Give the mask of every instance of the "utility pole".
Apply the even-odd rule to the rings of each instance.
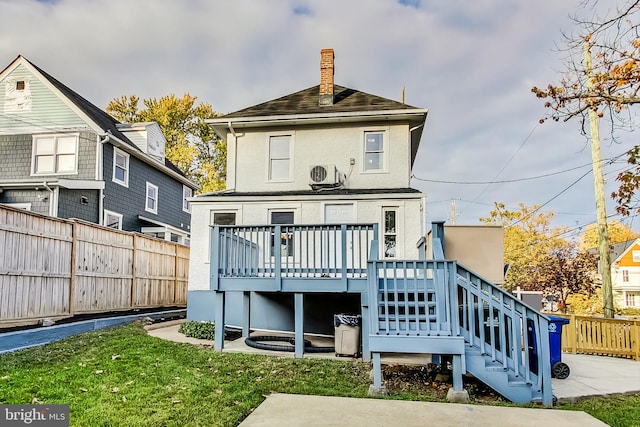
[[[604,187],[604,180],[602,168],[599,129],[599,120],[597,110],[597,106],[590,97],[587,101],[590,105],[588,111],[590,130],[592,165],[596,205],[596,219],[599,241],[599,268],[602,280],[604,314],[605,318],[614,318],[614,309],[611,278],[610,257],[609,238],[607,224]],[[585,38],[584,58],[586,75],[587,75],[587,89],[589,94],[594,94],[594,85],[592,73],[592,65],[591,46],[590,35]]]

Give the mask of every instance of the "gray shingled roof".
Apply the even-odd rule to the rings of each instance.
[[[224,115],[219,118],[238,118],[301,114],[328,113],[405,110],[413,110],[418,108],[400,102],[337,85],[334,86],[334,104],[329,106],[319,106],[319,84],[306,89],[272,100]]]

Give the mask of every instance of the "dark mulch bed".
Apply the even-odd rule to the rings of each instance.
[[[450,372],[446,370],[441,373],[439,365],[434,364],[409,366],[405,365],[389,364],[391,365],[383,365],[383,375],[386,386],[389,392],[394,393],[410,392],[422,395],[426,398],[438,401],[445,401],[447,392],[452,385]],[[470,376],[463,376],[464,388],[469,392],[470,400],[474,402],[491,404],[509,402],[503,397],[474,377]]]

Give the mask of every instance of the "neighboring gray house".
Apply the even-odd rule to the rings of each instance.
[[[62,218],[76,218],[118,229],[140,232],[176,242],[189,244],[191,214],[188,199],[198,187],[164,157],[165,138],[156,122],[125,124],[119,122],[22,56],[18,57],[0,73],[0,203]]]

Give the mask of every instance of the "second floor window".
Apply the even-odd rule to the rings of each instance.
[[[129,169],[129,155],[115,147],[114,148],[113,176],[113,181],[126,187],[128,187]]]
[[[33,137],[33,149],[32,170],[33,174],[77,174],[78,135],[44,135]]]
[[[622,276],[623,282],[629,282],[629,271],[627,270],[622,270]]]
[[[384,132],[378,131],[364,132],[364,171],[380,171],[384,170]]]
[[[193,196],[193,189],[184,185],[183,186],[183,204],[182,208],[184,212],[188,212],[189,213],[191,212],[190,207],[190,203],[187,199]]]
[[[158,200],[158,187],[148,182],[147,181],[146,188],[146,201],[145,210],[152,213],[157,214]]]
[[[279,135],[269,137],[269,181],[278,181],[287,180],[291,178],[290,174],[291,164],[291,135]]]

